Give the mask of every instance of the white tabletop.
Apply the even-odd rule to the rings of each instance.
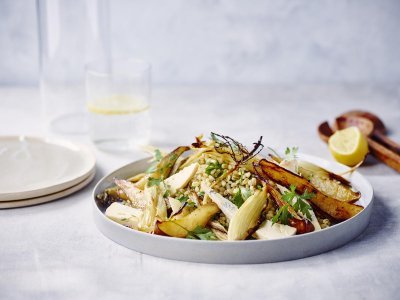
[[[372,184],[375,192],[375,203],[370,225],[361,236],[341,248],[313,257],[280,263],[253,265],[211,265],[172,261],[144,255],[125,248],[104,237],[93,224],[91,206],[91,192],[96,182],[107,173],[138,158],[135,154],[121,156],[95,150],[97,161],[97,174],[95,180],[85,189],[63,199],[42,205],[16,209],[0,210],[0,299],[118,299],[198,299],[275,298],[279,299],[305,297],[312,299],[362,298],[391,299],[398,297],[400,277],[400,231],[399,226],[400,204],[400,175],[371,158],[360,170]],[[215,131],[232,136],[248,144],[263,134],[265,144],[274,147],[299,146],[303,152],[331,159],[326,146],[317,136],[316,127],[321,121],[330,120],[342,112],[356,108],[366,109],[382,116],[394,139],[400,142],[400,95],[398,86],[305,86],[295,87],[275,86],[271,87],[259,86],[224,87],[204,86],[200,87],[159,87],[153,92],[153,144],[158,147],[169,149],[177,145],[191,143],[195,135]],[[24,134],[41,135],[38,91],[31,88],[4,88],[0,89],[0,135]],[[86,135],[64,135],[61,137],[91,145]]]

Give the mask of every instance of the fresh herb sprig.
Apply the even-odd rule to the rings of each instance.
[[[300,211],[302,215],[307,217],[310,221],[311,220],[311,216],[310,211],[312,209],[310,205],[307,201],[313,198],[316,195],[313,193],[309,193],[306,189],[302,195],[297,194],[296,191],[296,186],[292,184],[290,187],[290,191],[286,191],[282,196],[282,199],[292,206],[295,211]]]
[[[187,195],[183,195],[176,199],[182,203],[186,203],[186,206],[189,207],[194,207],[196,206],[194,202],[189,200],[189,197]]]
[[[290,160],[297,159],[298,149],[300,148],[296,147],[290,147],[292,148],[286,147],[285,154],[285,158],[286,160]]]
[[[288,219],[292,217],[292,216],[288,210],[289,206],[289,204],[287,204],[283,206],[279,208],[279,209],[275,215],[271,220],[273,224],[277,223],[279,221],[283,224],[287,225],[288,223]]]
[[[310,193],[306,190],[302,195],[296,193],[296,186],[291,184],[290,190],[285,192],[282,196],[282,198],[287,204],[279,208],[279,209],[275,215],[272,219],[272,222],[275,223],[279,221],[283,224],[288,225],[288,219],[292,217],[292,216],[288,210],[290,205],[297,212],[299,212],[308,219],[311,220],[312,217],[310,211],[312,209],[310,205],[307,201],[313,198],[315,195],[314,193]]]
[[[221,175],[223,170],[222,165],[219,161],[214,161],[216,162],[210,162],[206,168],[205,173],[208,175],[214,175],[214,177],[219,177]],[[213,170],[215,172],[212,174]]]
[[[237,192],[233,195],[232,201],[233,205],[234,203],[239,209],[243,204],[251,195],[251,191],[247,189],[243,189],[239,188]]]
[[[239,208],[243,205],[244,201],[242,194],[240,189],[238,189],[238,190],[234,195],[232,199],[232,203],[236,205]]]
[[[150,166],[146,171],[147,174],[154,173],[156,170],[158,164],[162,159],[163,157],[160,150],[159,149],[155,149],[154,154],[154,158],[153,162]]]
[[[188,196],[184,195],[180,196],[179,198],[175,198],[182,203],[186,202],[189,198]]]
[[[159,186],[160,184],[163,180],[162,178],[155,178],[149,177],[148,180],[147,186],[150,187],[155,186]]]
[[[217,238],[215,235],[210,229],[199,226],[198,226],[192,231],[188,231],[187,237],[185,237],[189,239],[206,240],[217,240]]]

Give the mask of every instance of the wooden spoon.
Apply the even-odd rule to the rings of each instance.
[[[384,145],[388,148],[397,153],[400,154],[400,145],[386,136],[387,130],[383,122],[379,117],[372,113],[366,111],[354,110],[345,113],[340,116],[347,117],[361,117],[367,119],[372,122],[373,126],[373,131],[371,135],[372,139],[373,139],[380,143]]]
[[[400,172],[400,156],[397,152],[393,151],[377,141],[371,138],[371,136],[374,132],[374,125],[372,121],[363,117],[355,116],[341,116],[336,118],[335,129],[339,130],[353,126],[357,126],[360,130],[367,138],[370,150],[371,153],[377,158],[386,164],[394,169],[398,172]]]
[[[320,137],[324,142],[328,143],[329,138],[334,132],[329,125],[330,124],[326,121],[322,123],[318,126],[318,133]]]

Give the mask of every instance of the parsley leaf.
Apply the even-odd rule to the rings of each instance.
[[[291,147],[293,148],[286,147],[285,154],[286,157],[284,157],[288,160],[292,160],[297,158],[298,148],[299,147]]]
[[[214,163],[212,162],[208,164],[207,168],[206,168],[205,172],[207,175],[211,175],[212,171],[215,170],[214,175],[212,175],[216,178],[222,175],[222,164],[217,161]]]
[[[188,201],[189,199],[189,197],[185,195],[181,195],[179,198],[175,198],[182,203],[185,203],[186,201],[186,206],[189,207],[194,207],[197,205],[192,201]]]
[[[189,207],[195,207],[196,205],[194,202],[190,201],[186,201],[186,206]]]
[[[235,194],[232,199],[232,203],[236,205],[239,209],[241,207],[244,202],[244,200],[242,196],[241,190],[239,189]]]
[[[165,190],[164,195],[163,193],[163,198],[168,198],[170,195],[170,191],[169,190]]]
[[[278,222],[279,221],[283,224],[287,225],[288,223],[288,219],[293,216],[288,212],[289,205],[287,204],[283,206],[279,208],[279,209],[275,215],[272,219],[272,223],[274,224]]]
[[[186,238],[190,239],[209,240],[217,240],[217,238],[213,232],[210,229],[199,226],[198,226],[192,231],[188,231],[187,237]]]
[[[295,191],[296,190],[296,186],[292,184],[291,186],[290,184],[290,189],[289,193],[287,190],[282,196],[282,199],[291,205],[293,205],[292,201],[297,195]]]
[[[148,187],[156,186],[160,185],[160,184],[162,181],[161,177],[160,179],[149,177],[148,182]]]
[[[160,150],[159,149],[155,149],[154,154],[154,160],[150,167],[146,170],[146,172],[147,174],[154,173],[156,170],[158,164],[162,159],[163,157]]]
[[[178,198],[176,199],[182,203],[187,201],[189,198],[188,196],[184,195],[183,195]]]
[[[291,205],[296,212],[301,212],[302,215],[307,217],[311,221],[311,217],[310,210],[312,210],[310,204],[305,200],[309,200],[315,196],[315,194],[313,193],[309,193],[306,189],[302,195],[297,194],[296,192],[296,188],[295,184],[290,186],[290,191],[285,192],[282,196],[282,199],[288,203],[290,205]]]

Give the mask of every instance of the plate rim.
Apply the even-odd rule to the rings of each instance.
[[[70,187],[57,192],[45,195],[38,197],[24,199],[20,200],[16,200],[4,202],[0,202],[0,209],[9,209],[26,207],[36,205],[42,204],[54,201],[68,196],[84,188],[93,181],[97,172],[93,171],[86,177],[80,182]],[[11,206],[7,206],[8,203]]]
[[[56,193],[72,187],[80,183],[85,179],[93,172],[95,171],[96,159],[92,150],[86,145],[59,138],[24,135],[7,135],[3,136],[0,136],[0,141],[8,140],[9,141],[14,141],[29,140],[45,144],[50,144],[65,148],[74,151],[80,152],[85,160],[88,161],[88,166],[80,172],[79,176],[70,176],[66,179],[56,184],[39,188],[14,192],[0,192],[0,202],[20,201],[31,198],[36,198]]]
[[[370,199],[366,199],[367,204],[365,205],[363,210],[351,218],[341,222],[323,230],[310,232],[304,234],[291,236],[279,239],[265,240],[251,240],[229,241],[217,241],[199,240],[185,239],[174,237],[151,234],[132,229],[122,225],[107,218],[103,212],[99,208],[96,202],[96,191],[99,185],[103,183],[110,175],[116,173],[132,164],[144,162],[145,160],[149,160],[149,157],[137,160],[123,166],[109,173],[101,178],[96,184],[92,192],[92,202],[95,212],[101,215],[102,219],[106,222],[117,228],[130,232],[130,234],[137,234],[140,236],[152,239],[159,239],[165,241],[175,241],[179,243],[192,244],[190,243],[216,245],[223,243],[225,245],[232,245],[270,243],[279,243],[286,240],[304,239],[304,237],[309,237],[317,235],[325,234],[333,229],[339,229],[346,226],[347,223],[353,222],[362,215],[369,213],[367,209],[368,208],[372,207],[374,200],[374,192],[371,183],[360,173],[356,171],[352,174],[357,174],[364,182],[370,194]],[[350,169],[350,168],[337,162],[331,161],[317,156],[301,153],[297,154],[300,157],[315,159],[331,165],[336,165],[344,170],[344,171]]]

